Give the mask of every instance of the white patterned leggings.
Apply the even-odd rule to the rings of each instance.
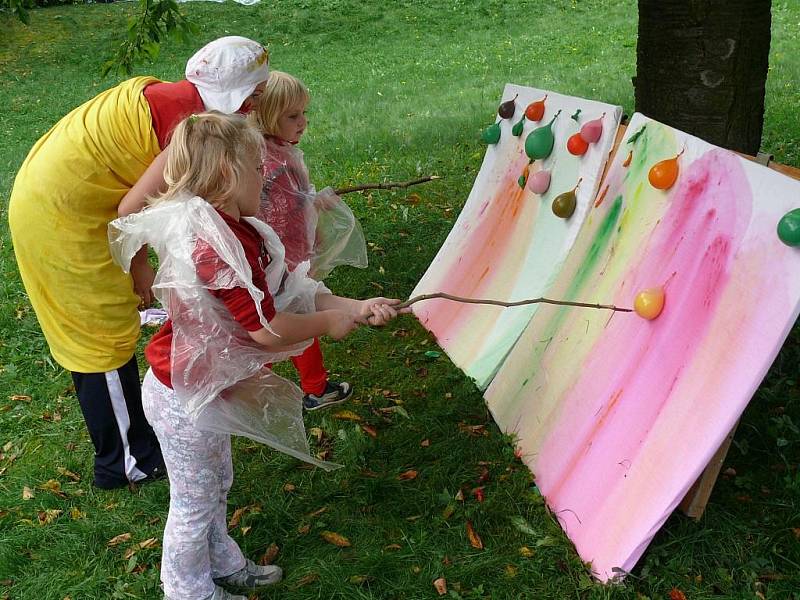
[[[164,385],[148,370],[142,386],[142,401],[145,415],[156,434],[160,443],[169,479],[170,489],[170,507],[164,533],[161,569],[161,577],[166,597],[177,600],[202,600],[214,594],[213,578],[228,576],[244,567],[245,559],[237,543],[228,535],[226,522],[227,496],[233,480],[230,435],[200,431],[194,427],[178,400],[173,390]]]

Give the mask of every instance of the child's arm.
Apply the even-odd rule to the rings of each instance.
[[[118,213],[120,217],[138,212],[144,208],[149,197],[155,196],[160,192],[164,191],[165,187],[164,175],[163,175],[167,160],[167,152],[165,148],[154,160],[123,198],[118,206]]]
[[[274,333],[270,332],[264,328],[248,332],[251,338],[258,343],[272,349],[284,346],[288,346],[326,334],[334,339],[340,339],[344,337],[359,325],[367,323],[366,318],[360,317],[346,310],[332,308],[308,314],[298,314],[282,312],[275,315],[269,324]]]
[[[341,297],[330,294],[316,294],[316,310],[338,309],[349,311],[354,315],[366,320],[367,324],[374,326],[383,326],[398,315],[410,312],[410,308],[403,309],[398,312],[393,306],[400,303],[400,299],[389,299],[382,297],[377,297],[365,300],[359,300]]]

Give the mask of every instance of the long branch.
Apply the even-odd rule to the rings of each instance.
[[[337,195],[341,195],[363,190],[376,189],[406,188],[415,185],[439,179],[442,177],[435,175],[428,176],[403,182],[372,183],[336,189],[335,192]]]
[[[555,300],[542,297],[511,302],[487,299],[480,299],[460,297],[441,292],[419,295],[401,303],[394,308],[398,309],[407,307],[419,301],[438,298],[450,300],[463,303],[482,304],[496,305],[506,307],[510,307],[526,305],[538,303],[544,303],[556,305],[581,307],[608,310],[622,312],[633,312],[634,309],[618,307],[614,305],[609,305]]]

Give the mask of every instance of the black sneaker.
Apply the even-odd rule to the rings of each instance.
[[[334,382],[328,381],[325,389],[321,395],[307,394],[303,397],[303,406],[306,411],[312,411],[341,403],[347,400],[351,397],[353,390],[348,382]]]

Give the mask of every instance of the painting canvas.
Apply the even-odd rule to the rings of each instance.
[[[800,311],[800,248],[787,246],[775,235],[779,218],[800,205],[800,182],[636,113],[565,260],[561,258],[563,239],[546,247],[559,267],[546,285],[550,297],[631,307],[638,290],[663,287],[666,300],[662,314],[652,321],[632,313],[543,305],[535,312],[484,395],[502,430],[515,434],[521,452],[551,510],[599,579],[606,581],[630,571],[664,521],[681,500],[739,418],[784,342]],[[655,163],[675,158],[680,172],[672,188],[655,189],[647,177]],[[468,316],[462,328],[472,327]]]
[[[594,197],[612,146],[621,116],[621,107],[507,83],[501,100],[515,99],[515,114],[510,119],[500,119],[501,136],[498,143],[489,146],[473,188],[454,227],[411,296],[442,291],[459,296],[515,300],[538,296],[547,292],[575,238]],[[482,388],[486,387],[538,306],[506,308],[460,304],[438,299],[416,303],[413,308],[415,314],[453,361]],[[526,138],[532,131],[551,122],[555,141],[551,155],[530,165],[529,177],[542,170],[551,171],[550,187],[543,194],[535,194],[528,185],[521,188],[518,181],[529,160],[524,149]],[[602,118],[602,136],[580,157],[567,152],[566,141],[589,121]],[[555,197],[574,188],[578,182],[576,211],[568,220],[552,214],[551,205]],[[545,110],[538,122],[526,121],[520,137],[512,135],[512,126],[519,122],[528,104],[544,99]]]

